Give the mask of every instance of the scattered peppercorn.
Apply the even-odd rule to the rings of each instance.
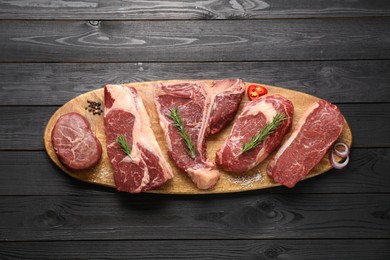
[[[89,110],[87,111],[92,112],[93,115],[101,115],[103,112],[103,110],[101,106],[101,103],[95,101],[89,100],[87,100],[88,106],[84,108],[86,109],[84,110]]]

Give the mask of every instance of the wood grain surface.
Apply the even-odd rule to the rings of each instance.
[[[0,222],[0,241],[4,241],[93,240],[152,239],[156,240],[175,239],[274,239],[277,233],[277,239],[319,239],[324,238],[331,239],[352,238],[369,239],[390,239],[389,210],[389,197],[382,194],[269,194],[260,194],[256,191],[244,193],[201,195],[190,195],[186,196],[151,194],[108,193],[104,196],[0,196],[0,213],[5,222]]]
[[[104,186],[115,187],[113,175],[113,171],[110,164],[105,147],[105,139],[104,124],[102,116],[93,115],[84,109],[88,100],[93,100],[104,104],[103,89],[99,89],[81,95],[71,100],[55,112],[47,124],[44,136],[44,142],[46,150],[53,162],[65,172],[75,178],[83,181]],[[145,106],[150,115],[152,128],[156,136],[156,138],[168,162],[170,162],[175,177],[160,187],[149,192],[167,194],[188,194],[221,193],[237,192],[267,188],[279,185],[266,175],[266,167],[269,160],[273,157],[273,153],[259,165],[243,174],[233,174],[220,170],[222,174],[220,179],[216,186],[206,191],[199,190],[193,183],[188,176],[178,169],[171,160],[167,157],[167,147],[163,132],[159,124],[159,118],[155,107],[154,92],[160,82],[167,84],[174,84],[183,81],[177,80],[165,81],[147,82],[124,84],[124,86],[130,87],[134,87],[142,98]],[[53,148],[51,138],[51,133],[54,126],[60,116],[72,112],[77,112],[85,116],[91,124],[92,131],[93,131],[102,144],[103,148],[102,160],[97,166],[85,171],[72,171],[63,166],[57,157]],[[294,128],[297,122],[308,106],[309,106],[320,99],[310,95],[282,88],[266,85],[270,94],[280,94],[293,102],[294,106],[294,119],[292,128]],[[212,163],[215,159],[215,153],[222,145],[230,133],[231,127],[231,123],[230,126],[223,130],[220,134],[213,136],[209,136],[208,141],[207,154]],[[328,158],[328,154],[321,160],[306,177],[312,177],[328,171],[332,168]],[[350,148],[352,143],[352,134],[347,122],[345,120],[343,131],[338,141],[346,143]],[[245,95],[238,112],[239,113],[245,103],[249,101]],[[206,80],[204,81],[210,88],[212,85],[212,80]],[[255,83],[246,83],[247,86]],[[286,135],[286,139],[290,135]]]
[[[268,260],[277,259],[340,260],[348,259],[353,251],[356,255],[355,260],[367,260],[368,255],[370,260],[382,260],[390,257],[390,251],[387,240],[375,239],[360,239],[356,240],[342,239],[328,240],[324,239],[314,240],[258,240],[250,239],[248,240],[164,240],[160,241],[146,240],[138,241],[132,240],[110,241],[65,241],[35,242],[9,242],[0,244],[0,257],[7,258],[13,257],[17,259],[56,258],[83,258],[104,259],[111,258],[113,254],[118,259],[157,259],[169,254],[169,259],[182,259],[187,258],[189,254],[204,259],[259,259]]]
[[[306,61],[276,62],[243,62],[239,63],[223,62],[147,63],[143,62],[129,63],[0,63],[0,91],[0,106],[29,105],[33,106],[44,105],[62,105],[80,94],[103,87],[106,84],[119,84],[129,82],[138,82],[154,80],[166,80],[174,78],[222,79],[239,76],[249,82],[261,82],[265,84],[283,87],[316,96],[334,103],[390,102],[390,94],[388,90],[390,83],[388,75],[390,68],[390,60],[359,60],[357,61]]]
[[[282,61],[291,60],[390,59],[390,30],[390,18],[352,19],[314,19],[308,24],[306,20],[297,19],[267,20],[183,21],[106,21],[93,25],[85,21],[0,21],[0,49],[0,61],[15,62],[132,62],[219,61]]]
[[[4,0],[0,2],[0,19],[78,19],[82,20],[91,18],[98,19],[118,20],[141,19],[162,19],[166,20],[175,19],[239,19],[290,18],[328,17],[381,16],[390,15],[390,10],[385,0],[366,1],[362,0],[348,1],[326,1],[294,0],[285,1],[281,0],[220,1],[216,0],[201,1],[183,0],[185,1],[163,0],[154,1],[142,0],[134,1],[128,0],[122,1],[116,0],[112,0],[108,2],[103,0],[76,0],[43,2],[38,0],[22,1]]]

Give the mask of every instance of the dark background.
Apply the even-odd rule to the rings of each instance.
[[[87,259],[108,258],[173,258],[332,259],[390,259],[390,119],[390,0],[325,1],[299,0],[163,1],[38,1],[5,1],[0,1],[0,258],[83,258]],[[43,147],[43,130],[52,113],[69,100],[84,92],[102,87],[108,83],[120,83],[164,79],[218,79],[238,76],[246,81],[275,85],[315,95],[338,105],[351,126],[353,138],[350,166],[300,183],[293,190],[281,187],[250,192],[223,195],[185,196],[141,194],[137,195],[121,194],[112,189],[82,183],[61,172],[48,158]]]

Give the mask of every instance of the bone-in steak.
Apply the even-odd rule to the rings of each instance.
[[[284,136],[291,128],[294,107],[293,109],[293,103],[280,95],[273,95],[263,97],[257,100],[246,103],[242,111],[235,121],[229,136],[221,148],[217,151],[216,158],[216,163],[225,170],[236,173],[241,173],[253,168],[265,159],[281,142]],[[263,128],[266,124],[271,122],[277,113],[284,113],[286,118],[278,128],[261,143],[251,150],[242,153],[243,145],[246,143]]]
[[[243,81],[238,79],[216,81],[212,87],[207,86],[202,82],[186,82],[170,85],[160,84],[157,89],[156,94],[156,102],[160,120],[160,124],[165,133],[168,146],[168,153],[179,169],[186,171],[199,189],[206,189],[210,188],[216,184],[220,176],[220,172],[216,169],[213,163],[206,159],[206,138],[209,133],[217,133],[234,117],[244,93],[245,85]],[[193,145],[195,146],[196,154],[195,158],[191,158],[180,134],[169,115],[171,109],[177,108],[184,124],[186,132],[190,135]]]
[[[74,170],[85,170],[97,164],[101,157],[102,153],[102,148],[100,142],[94,135],[91,130],[90,124],[85,117],[75,112],[71,112],[61,116],[56,123],[52,131],[52,141],[53,147],[60,161],[68,168]]]
[[[153,133],[150,123],[150,119],[144,106],[142,100],[134,88],[129,88],[118,85],[107,85],[104,92],[105,100],[105,113],[104,118],[107,148],[107,152],[114,172],[114,179],[118,191],[137,193],[155,188],[161,185],[174,176],[171,169],[164,157]],[[130,155],[127,155],[121,148],[117,141],[118,136],[124,136],[131,150]]]
[[[307,109],[298,122],[292,134],[284,143],[274,157],[269,163],[267,167],[267,173],[275,181],[291,188],[294,187],[297,182],[301,180],[318,164],[332,144],[337,140],[341,133],[343,128],[343,116],[336,106],[326,101],[322,100],[313,104]]]

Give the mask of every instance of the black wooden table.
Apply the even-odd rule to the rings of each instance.
[[[390,259],[390,2],[386,0],[366,1],[257,0],[207,1],[105,1],[101,0],[47,1],[32,0],[28,1],[0,1],[0,258],[83,258],[87,259],[108,258],[172,258],[333,259]],[[312,94],[337,104],[349,122],[353,133],[353,145],[350,165],[342,171],[333,170],[326,174],[300,183],[293,189],[279,188],[224,195],[182,196],[145,194],[135,195],[119,193],[112,189],[82,183],[61,172],[48,158],[43,147],[43,130],[52,113],[70,99],[84,92],[102,87],[106,84],[166,79],[219,79],[239,76],[246,81],[275,85]]]

